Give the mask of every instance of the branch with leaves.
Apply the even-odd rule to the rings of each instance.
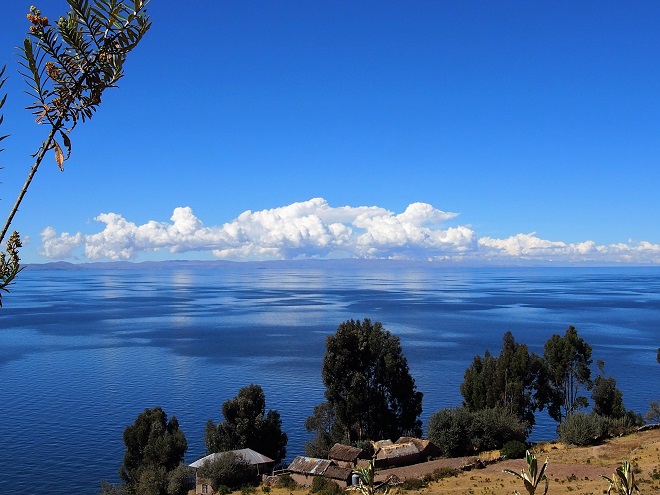
[[[18,232],[13,232],[7,243],[6,251],[0,253],[0,308],[2,305],[2,292],[8,292],[7,288],[14,280],[17,275],[20,271],[20,260],[18,250],[22,245]],[[4,75],[7,66],[3,66],[0,70],[0,89],[3,87],[7,79]],[[6,103],[7,93],[0,100],[0,111]],[[0,126],[4,120],[4,115],[0,113]],[[0,142],[9,136],[6,135],[0,135]],[[0,152],[5,150],[0,148]]]
[[[136,47],[151,26],[146,10],[147,0],[67,0],[71,10],[53,24],[33,5],[26,17],[30,23],[28,36],[21,47],[20,73],[29,86],[28,93],[34,101],[27,107],[35,116],[36,122],[48,128],[47,136],[33,156],[35,160],[0,233],[0,243],[4,239],[35,174],[47,153],[52,150],[58,167],[63,170],[64,161],[69,158],[71,151],[71,141],[69,135],[78,123],[91,118],[101,103],[102,94],[106,89],[115,87],[124,74],[123,66],[128,54]],[[4,66],[0,74],[0,88],[5,81],[2,77],[5,71]],[[4,105],[6,94],[0,101],[0,108]],[[8,137],[0,135],[0,141]]]

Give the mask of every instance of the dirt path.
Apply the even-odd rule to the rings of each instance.
[[[636,468],[636,476],[642,495],[660,493],[660,430],[653,430],[609,440],[598,446],[577,448],[551,444],[545,445],[537,455],[540,463],[548,459],[547,474],[550,488],[547,493],[554,495],[600,495],[606,492],[608,485],[601,475],[611,476],[614,470],[625,459],[633,463]],[[463,472],[458,476],[431,483],[428,487],[416,492],[400,492],[404,494],[422,493],[426,495],[464,494],[477,495],[511,495],[516,490],[525,492],[521,483],[513,476],[503,473],[502,469],[511,469],[518,472],[525,466],[524,460],[507,460],[488,465],[482,468]],[[421,477],[443,467],[456,469],[474,462],[474,456],[452,459],[442,459],[415,465],[378,471],[377,480],[383,480],[394,473],[401,480]]]

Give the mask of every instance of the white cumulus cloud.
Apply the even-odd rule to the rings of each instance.
[[[542,239],[534,233],[514,235],[504,239],[479,236],[467,225],[448,226],[447,222],[455,219],[459,214],[439,210],[427,203],[412,203],[400,214],[375,206],[350,206],[332,207],[321,197],[307,201],[255,212],[248,210],[221,226],[205,226],[189,207],[178,207],[173,212],[168,223],[152,220],[139,226],[116,213],[101,213],[94,219],[105,227],[98,232],[90,235],[62,233],[58,235],[52,226],[42,230],[43,255],[55,259],[65,259],[73,256],[75,251],[81,249],[89,260],[131,260],[143,253],[164,250],[174,253],[209,251],[218,259],[241,260],[329,258],[341,257],[440,260],[478,263],[527,261],[536,262],[592,262],[660,263],[660,245],[647,242],[598,245],[590,240],[572,244]]]

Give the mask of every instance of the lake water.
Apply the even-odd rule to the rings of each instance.
[[[660,366],[655,360],[660,341],[660,268],[453,268],[395,263],[299,262],[296,263],[188,265],[125,269],[25,270],[0,311],[0,469],[0,492],[20,494],[36,491],[50,494],[95,493],[102,478],[116,483],[123,454],[122,432],[144,408],[158,406],[177,417],[190,445],[185,460],[190,463],[204,454],[204,427],[207,420],[221,421],[221,404],[251,382],[263,386],[268,408],[279,410],[289,441],[287,458],[302,454],[307,437],[303,421],[323,398],[321,367],[325,339],[343,320],[369,317],[400,337],[419,391],[424,392],[423,420],[440,408],[460,405],[463,374],[476,354],[499,353],[503,333],[511,329],[517,341],[540,354],[546,339],[573,324],[593,349],[593,360],[605,359],[606,374],[616,377],[627,407],[644,414],[650,401],[660,399]],[[554,438],[555,424],[541,411],[532,438]]]

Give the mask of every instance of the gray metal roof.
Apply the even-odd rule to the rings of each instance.
[[[210,454],[190,464],[189,466],[196,469],[202,466],[206,461],[213,461],[224,454],[231,452],[242,458],[251,465],[255,465],[271,463],[275,462],[268,457],[248,448],[224,452]]]
[[[292,463],[288,466],[288,470],[295,473],[319,475],[323,475],[328,468],[329,467],[334,464],[333,461],[326,459],[313,458],[302,456],[297,456]]]

